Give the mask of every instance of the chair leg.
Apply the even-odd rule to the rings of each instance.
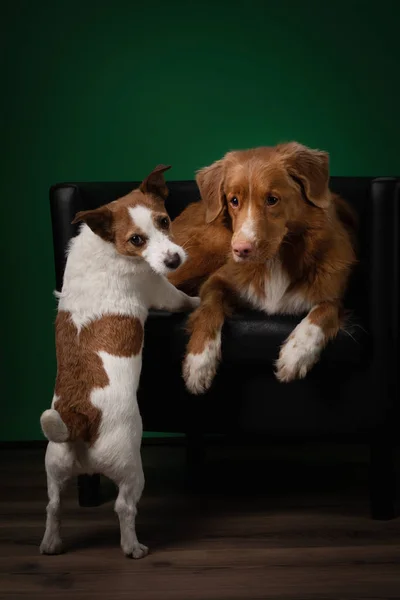
[[[96,474],[91,476],[89,475],[82,475],[78,476],[78,499],[80,507],[92,507],[99,506],[101,501],[100,486],[100,476]]]
[[[186,433],[186,480],[188,487],[194,491],[200,489],[201,489],[204,472],[205,458],[205,437],[200,431],[191,431]]]
[[[380,437],[371,443],[370,453],[370,505],[371,515],[373,519],[382,520],[389,520],[396,517],[396,484],[393,447],[391,443]]]

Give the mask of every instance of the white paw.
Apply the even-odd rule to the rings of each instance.
[[[181,302],[180,307],[176,309],[179,313],[180,311],[185,312],[189,312],[194,310],[198,308],[200,304],[200,298],[198,297],[192,297],[182,292],[181,293]]]
[[[125,555],[129,558],[135,559],[139,559],[143,558],[147,555],[149,551],[148,547],[142,544],[139,543],[136,545],[131,549],[123,549]]]
[[[42,542],[40,546],[40,553],[44,555],[55,555],[63,553],[63,547],[61,539],[57,536],[50,537],[45,535]]]
[[[201,302],[200,297],[189,297],[190,301],[190,306],[192,310],[194,310],[199,307],[200,303]]]
[[[295,329],[291,335],[281,348],[279,357],[276,363],[276,376],[279,381],[284,382],[289,382],[298,379],[304,378],[308,372],[317,361],[323,348],[325,339],[324,334],[320,327],[311,323],[306,317]]]
[[[187,388],[190,393],[197,395],[204,393],[210,388],[216,373],[220,355],[220,334],[216,340],[208,342],[202,353],[196,354],[189,353],[186,357],[183,364],[183,377]]]

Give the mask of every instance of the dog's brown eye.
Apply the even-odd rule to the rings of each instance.
[[[266,199],[266,203],[268,206],[272,206],[276,205],[279,201],[279,200],[276,196],[269,195]]]
[[[236,197],[234,197],[230,199],[230,204],[234,207],[238,207],[239,203],[238,198]]]
[[[169,227],[169,219],[166,217],[162,217],[159,222],[161,228],[164,229],[168,229]]]
[[[143,245],[145,242],[143,238],[139,235],[135,234],[130,238],[130,242],[135,246],[139,247]]]

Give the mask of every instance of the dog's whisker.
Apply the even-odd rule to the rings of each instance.
[[[346,328],[342,328],[342,331],[352,339],[355,343],[359,344],[359,341],[357,340],[356,339]]]

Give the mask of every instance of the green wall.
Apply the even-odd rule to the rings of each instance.
[[[55,366],[53,340],[54,302],[52,296],[54,281],[48,187],[61,180],[139,180],[158,162],[173,164],[170,178],[192,178],[194,170],[216,159],[228,149],[274,143],[292,138],[331,151],[332,174],[352,175],[399,174],[400,45],[398,41],[399,1],[354,2],[350,0],[221,2],[205,0],[201,2],[155,0],[151,2],[87,0],[5,0],[0,18],[3,67],[1,81],[1,204],[2,214],[1,359],[0,440],[41,439],[38,416],[51,400]]]

